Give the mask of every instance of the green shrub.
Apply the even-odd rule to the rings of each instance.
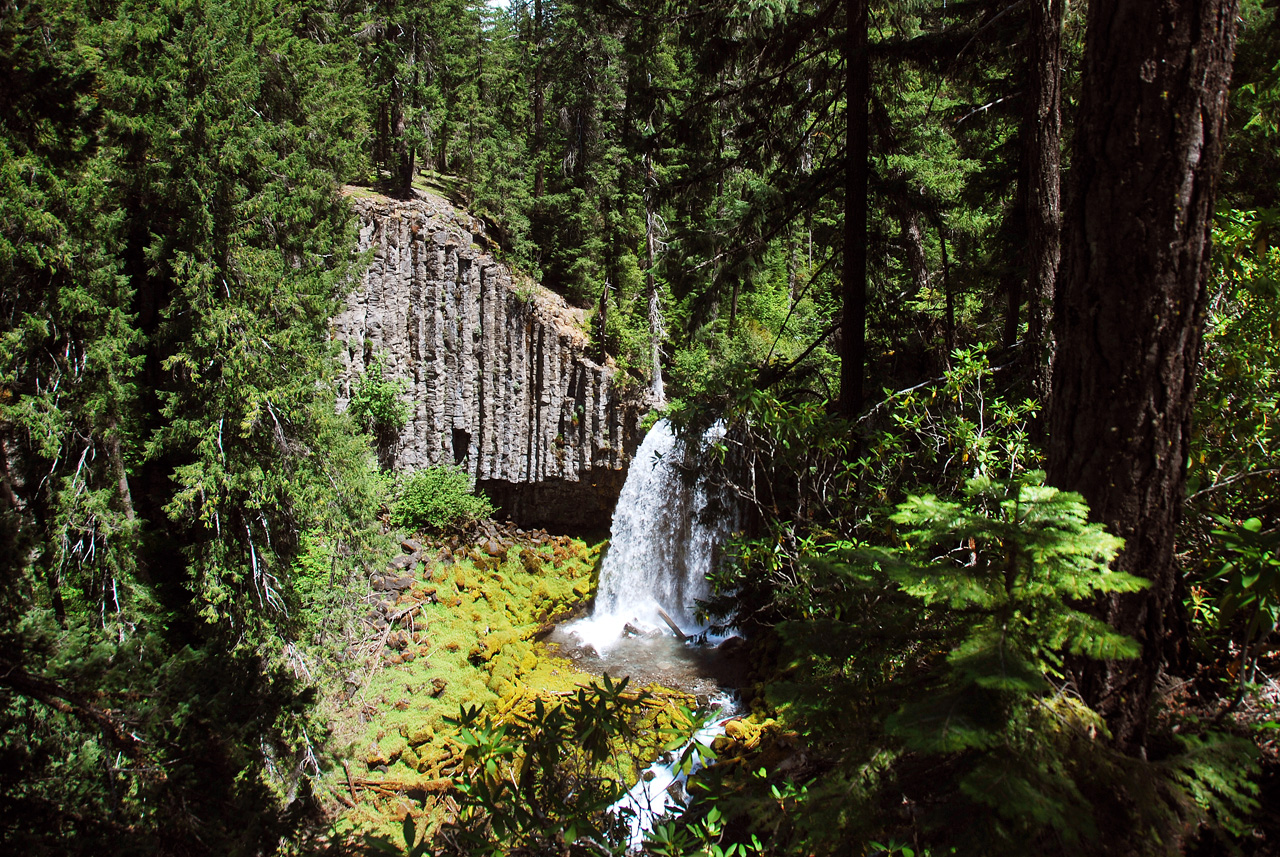
[[[420,531],[440,532],[453,529],[462,529],[493,514],[495,507],[485,495],[475,493],[471,479],[462,469],[451,465],[439,465],[417,472],[406,481],[392,509],[391,520],[393,525]]]
[[[408,384],[405,378],[389,379],[385,378],[385,355],[379,353],[369,363],[364,373],[354,382],[348,406],[348,413],[361,429],[378,439],[398,434],[407,423],[411,414],[410,404],[401,398],[408,390]]]

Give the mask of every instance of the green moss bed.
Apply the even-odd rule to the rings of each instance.
[[[511,717],[532,706],[535,699],[561,696],[600,677],[580,672],[570,660],[553,656],[539,640],[558,622],[586,609],[594,592],[605,543],[489,525],[476,537],[423,544],[422,559],[406,570],[388,572],[404,585],[412,574],[411,587],[371,593],[366,640],[354,654],[362,666],[333,699],[333,735],[340,762],[327,780],[337,838],[357,838],[366,833],[387,834],[397,829],[407,812],[433,828],[458,809],[452,795],[460,751],[446,718],[457,716],[461,705],[479,705],[497,718]],[[655,756],[681,705],[693,704],[689,695],[661,688],[647,688],[654,695],[647,707],[650,713],[638,746],[623,748],[637,769]]]

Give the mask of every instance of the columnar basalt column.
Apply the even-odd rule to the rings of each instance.
[[[483,226],[441,200],[391,201],[380,197],[351,200],[360,220],[359,251],[370,253],[368,268],[333,323],[335,338],[343,343],[338,407],[345,408],[354,382],[376,356],[383,356],[387,377],[405,379],[412,416],[387,456],[397,470],[408,471],[458,461],[508,514],[523,523],[606,528],[631,453],[638,444],[643,391],[621,395],[617,366],[589,358],[582,312],[549,291],[525,282],[515,289],[511,272],[483,251]]]

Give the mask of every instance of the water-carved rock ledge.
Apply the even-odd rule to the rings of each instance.
[[[483,226],[440,199],[397,201],[376,197],[351,200],[360,220],[359,247],[373,252],[371,264],[334,323],[335,336],[343,342],[345,369],[339,388],[339,407],[345,407],[353,382],[377,354],[385,355],[387,376],[407,379],[412,409],[410,421],[386,453],[397,470],[413,470],[447,461],[462,464],[508,515],[529,526],[607,527],[629,457],[639,443],[640,393],[621,395],[613,361],[598,363],[587,355],[582,313],[554,294],[531,284],[514,286],[511,271],[482,250]]]

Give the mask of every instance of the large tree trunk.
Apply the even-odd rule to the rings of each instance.
[[[905,201],[899,201],[896,212],[902,229],[902,239],[906,264],[910,273],[912,284],[910,293],[914,299],[929,289],[930,283],[927,254],[925,248],[925,237],[921,224],[920,214]]]
[[[843,416],[853,416],[862,405],[865,356],[867,269],[867,207],[869,139],[868,113],[869,101],[869,60],[867,48],[868,0],[845,0],[846,28],[844,50],[847,76],[845,177],[843,270],[842,275],[843,318],[841,336],[841,380],[838,409]]]
[[[663,407],[666,403],[661,361],[661,347],[665,332],[659,289],[655,275],[657,237],[655,233],[655,221],[657,214],[654,208],[650,184],[654,180],[651,157],[645,156],[644,194],[646,225],[646,291],[648,310],[651,384],[651,404],[656,407]]]
[[[1070,208],[1063,224],[1063,263],[1055,301],[1056,351],[1050,412],[1049,478],[1052,484],[1084,494],[1095,517],[1127,541],[1115,567],[1149,578],[1151,588],[1137,595],[1111,597],[1097,608],[1109,622],[1143,646],[1139,660],[1085,665],[1075,671],[1085,700],[1106,716],[1118,745],[1130,753],[1143,750],[1149,704],[1166,646],[1166,621],[1175,593],[1174,532],[1183,493],[1191,403],[1205,310],[1209,240],[1235,32],[1237,0],[1092,0],[1089,7],[1082,96],[1075,141]]]
[[[1060,122],[1062,47],[1061,37],[1063,0],[1032,0],[1030,5],[1028,82],[1030,89],[1022,128],[1025,189],[1022,195],[1027,231],[1027,328],[1026,350],[1030,358],[1032,388],[1043,403],[1049,394],[1049,345],[1046,326],[1048,307],[1052,304],[1057,271],[1060,260]]]
[[[403,94],[399,83],[394,83],[393,88],[393,99],[391,107],[391,119],[395,156],[391,180],[391,195],[408,200],[413,197],[412,181],[415,170],[415,153],[406,136],[407,126]]]
[[[536,206],[544,195],[545,181],[544,176],[543,151],[545,144],[545,99],[543,37],[544,30],[542,0],[534,0],[534,42],[533,46],[535,55],[533,103],[533,124],[532,145],[535,168],[533,199]]]

